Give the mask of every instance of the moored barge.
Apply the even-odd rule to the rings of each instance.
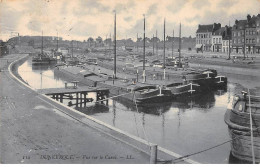
[[[225,121],[228,126],[229,134],[232,140],[231,143],[231,152],[233,156],[241,160],[253,162],[252,149],[250,121],[250,111],[251,109],[253,139],[254,157],[256,163],[260,163],[260,106],[260,96],[248,96],[246,92],[243,92],[243,95],[235,95],[231,109],[227,109],[225,116]],[[250,105],[249,102],[249,97],[250,99]]]

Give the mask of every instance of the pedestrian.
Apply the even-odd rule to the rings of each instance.
[[[153,80],[157,79],[156,78],[156,75],[154,73],[153,75]]]
[[[183,85],[187,84],[186,76],[183,75],[182,80],[183,78]]]

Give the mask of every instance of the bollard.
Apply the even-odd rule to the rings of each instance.
[[[156,164],[157,162],[157,145],[156,144],[152,144],[150,147],[150,164]]]

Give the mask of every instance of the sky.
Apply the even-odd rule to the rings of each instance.
[[[116,9],[117,17],[117,39],[131,38],[136,41],[137,34],[143,38],[143,18],[145,13],[146,21],[146,36],[150,38],[155,34],[157,29],[159,39],[163,37],[163,22],[165,17],[166,23],[166,35],[173,36],[173,31],[175,36],[179,36],[179,25],[182,24],[181,35],[187,37],[191,36],[194,37],[199,24],[205,24],[220,23],[224,26],[230,24],[232,26],[236,20],[245,19],[247,14],[256,15],[260,13],[260,0],[0,0],[0,39],[5,40],[20,33],[20,36],[31,35],[41,35],[42,31],[45,36],[56,36],[58,31],[59,36],[66,40],[86,40],[90,37],[96,38],[100,36],[104,39],[113,36],[114,28],[114,12]]]

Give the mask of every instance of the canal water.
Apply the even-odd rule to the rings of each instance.
[[[108,100],[108,104],[90,103],[84,107],[73,107],[84,113],[109,124],[115,127],[142,138],[181,155],[187,155],[199,152],[217,145],[229,140],[228,129],[224,121],[224,115],[228,104],[231,100],[234,94],[234,90],[236,89],[236,84],[232,83],[228,83],[227,89],[208,92],[202,95],[183,100],[174,100],[171,102],[160,104],[152,104],[148,106],[136,107],[134,103],[123,101],[121,98]],[[65,80],[55,75],[51,66],[32,66],[30,59],[24,62],[18,69],[19,75],[31,86],[38,89],[43,88],[64,87]],[[230,142],[213,149],[193,155],[190,158],[201,163],[230,163]],[[94,94],[90,94],[89,97],[94,97]],[[69,99],[63,103],[69,103]]]

